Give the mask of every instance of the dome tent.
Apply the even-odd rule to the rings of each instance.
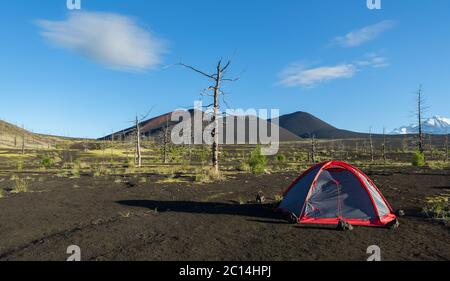
[[[375,185],[363,172],[349,164],[338,161],[331,161],[317,164],[306,171],[291,184],[284,194],[284,198],[278,206],[277,210],[295,217],[296,223],[331,224],[338,224],[342,222],[348,223],[352,225],[373,226],[387,226],[396,221],[396,217],[391,207]]]

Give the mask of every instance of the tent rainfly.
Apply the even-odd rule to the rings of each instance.
[[[296,223],[329,224],[339,224],[343,222],[351,225],[372,226],[389,226],[398,221],[392,209],[384,197],[372,181],[363,172],[351,165],[340,161],[331,161],[318,164],[310,168],[294,181],[284,194],[284,198],[277,208],[278,211],[288,214]]]

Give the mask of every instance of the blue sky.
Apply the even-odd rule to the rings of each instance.
[[[306,111],[340,128],[358,131],[382,131],[383,126],[389,130],[413,122],[414,94],[419,84],[423,84],[429,114],[450,117],[450,22],[448,18],[450,2],[446,0],[421,1],[417,0],[382,0],[382,10],[368,10],[365,0],[309,0],[259,1],[167,0],[163,1],[81,0],[82,11],[68,11],[65,0],[33,1],[2,1],[0,12],[0,98],[0,118],[38,132],[81,137],[97,137],[128,126],[135,113],[144,113],[154,106],[153,115],[165,113],[179,108],[191,106],[210,81],[173,64],[181,61],[211,72],[219,58],[233,58],[231,75],[240,77],[239,81],[226,85],[228,105],[234,108],[279,108],[282,115],[296,111]]]

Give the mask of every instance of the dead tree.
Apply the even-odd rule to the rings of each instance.
[[[22,136],[22,145],[21,152],[23,156],[25,153],[25,136]]]
[[[141,134],[140,123],[144,121],[151,113],[152,112],[154,107],[152,107],[148,113],[139,117],[138,117],[137,113],[134,122],[134,127],[135,127],[134,131],[135,135],[135,164],[138,168],[142,166],[142,160],[141,139]]]
[[[428,136],[429,145],[429,149],[431,157],[433,157],[433,152],[432,137],[430,133]]]
[[[423,155],[424,151],[424,148],[423,131],[422,127],[423,123],[424,107],[424,103],[422,85],[420,85],[418,90],[417,93],[417,105],[416,112],[418,127],[418,133],[417,137],[418,141],[418,149]]]
[[[334,160],[335,156],[335,141],[334,137],[332,137],[331,144],[331,156]]]
[[[384,127],[383,129],[383,138],[382,149],[382,153],[383,161],[385,162],[387,161],[386,150],[386,135],[385,131],[386,131]]]
[[[448,132],[446,132],[445,143],[445,162],[447,162],[449,158],[449,145]]]
[[[137,115],[136,114],[135,123],[135,164],[137,167],[141,167],[142,165],[141,143],[141,136],[139,120]]]
[[[371,158],[372,163],[374,160],[374,150],[373,146],[372,133],[372,128],[370,128],[369,131],[369,146]]]
[[[312,133],[311,138],[311,152],[310,150],[311,159],[312,163],[316,163],[316,148],[315,137]]]
[[[214,128],[211,130],[212,144],[212,165],[216,173],[219,173],[219,131],[218,133],[219,125],[219,116],[220,108],[219,95],[224,95],[224,93],[221,89],[222,83],[228,81],[235,81],[238,79],[230,79],[225,77],[227,70],[231,64],[231,61],[229,61],[222,67],[222,58],[217,64],[215,72],[213,74],[209,74],[205,72],[186,64],[179,63],[179,65],[187,68],[199,74],[212,80],[213,85],[207,88],[213,93],[207,95],[213,98],[213,103],[209,106],[212,106],[213,110],[212,120],[210,121],[214,124]]]
[[[168,163],[168,146],[170,141],[169,136],[169,120],[167,116],[166,123],[166,124],[163,130],[163,163],[166,164]]]

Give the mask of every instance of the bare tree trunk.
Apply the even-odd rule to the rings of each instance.
[[[316,153],[315,136],[313,135],[311,135],[311,159],[312,163],[316,163],[316,159],[315,155]]]
[[[23,156],[25,153],[25,137],[26,136],[22,135],[22,147],[21,152]]]
[[[371,159],[372,163],[374,160],[374,151],[372,138],[372,134],[371,130],[372,130],[370,127],[369,132],[369,144]]]
[[[234,81],[238,79],[233,79],[225,78],[226,71],[230,65],[232,61],[228,61],[226,65],[222,67],[222,60],[220,60],[217,65],[216,72],[213,74],[208,74],[191,66],[180,63],[179,65],[183,66],[208,78],[214,81],[214,85],[208,88],[213,91],[210,95],[213,99],[213,114],[211,122],[215,125],[211,132],[212,142],[212,165],[215,172],[218,173],[220,172],[219,167],[219,154],[220,156],[219,147],[219,118],[218,120],[220,110],[219,95],[224,94],[221,90],[221,83],[224,81]]]
[[[331,158],[334,159],[335,157],[335,140],[333,136],[331,143]]]
[[[421,153],[424,153],[424,149],[423,142],[424,144],[423,137],[422,123],[423,111],[423,103],[424,103],[422,95],[422,87],[421,84],[417,93],[417,108],[418,128],[419,128],[418,135],[418,148]]]
[[[213,100],[214,98],[213,107],[213,116],[212,121],[214,124],[214,128],[211,133],[213,139],[212,150],[212,162],[215,173],[219,173],[219,136],[218,132],[219,126],[218,116],[219,110],[219,96],[221,76],[222,72],[221,71],[221,63],[220,60],[217,66],[217,77],[216,82],[214,88],[214,93]]]
[[[387,161],[386,148],[386,139],[385,128],[383,128],[383,138],[382,151],[383,161],[385,162]]]
[[[136,143],[135,158],[135,164],[138,166],[136,167],[141,167],[142,163],[141,146],[141,137],[139,121],[137,115],[136,117],[135,126],[136,136],[135,145]]]
[[[431,134],[428,135],[429,145],[430,157],[433,158],[433,151],[432,138]]]
[[[448,162],[449,156],[449,144],[448,133],[446,133],[445,142],[445,162]]]
[[[168,149],[168,145],[169,141],[168,137],[169,125],[168,118],[166,121],[166,125],[164,130],[163,143],[163,163],[166,164],[168,163],[168,157],[167,159]]]

